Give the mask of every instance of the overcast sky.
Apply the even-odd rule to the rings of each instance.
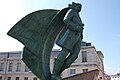
[[[91,42],[96,48],[96,50],[101,51],[103,52],[104,56],[104,58],[105,72],[109,74],[114,74],[120,71],[120,62],[119,64],[120,58],[119,60],[120,54],[120,13],[120,0],[1,0],[0,3],[0,52],[17,51],[21,51],[23,47],[23,46],[21,43],[14,39],[10,37],[6,34],[12,26],[25,16],[30,13],[38,10],[45,9],[61,9],[65,7],[70,3],[74,1],[74,2],[78,2],[82,4],[83,6],[82,10],[80,14],[83,22],[85,24],[84,29],[84,38],[83,40],[87,42]]]

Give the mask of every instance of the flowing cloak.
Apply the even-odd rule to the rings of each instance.
[[[51,76],[50,67],[50,54],[54,45],[56,38],[61,31],[63,31],[64,34],[65,29],[63,29],[64,25],[63,21],[64,17],[69,9],[70,8],[65,8],[61,10],[59,10],[49,9],[36,11],[32,13],[29,14],[23,18],[12,27],[7,34],[12,37],[16,39],[21,42],[24,46],[23,51],[23,55],[22,59],[28,67],[36,76],[42,80],[50,80]],[[60,37],[62,35],[61,33]]]

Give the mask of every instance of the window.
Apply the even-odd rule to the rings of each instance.
[[[28,80],[28,77],[24,77],[24,80]]]
[[[88,69],[82,69],[83,73],[88,71]]]
[[[82,51],[82,62],[87,62],[87,51]]]
[[[4,63],[0,63],[0,72],[3,72],[4,70]]]
[[[19,80],[19,76],[18,78],[17,76],[15,80]]]
[[[2,76],[0,76],[0,80],[2,80]]]
[[[16,72],[20,72],[21,68],[21,63],[17,63]]]
[[[12,72],[13,63],[9,63],[8,72]]]
[[[34,76],[33,80],[37,80],[36,76],[35,78]]]
[[[8,80],[11,80],[11,77],[8,77]]]
[[[76,74],[76,69],[70,69],[70,74]]]
[[[25,72],[29,72],[30,71],[28,67],[26,65],[25,67]]]

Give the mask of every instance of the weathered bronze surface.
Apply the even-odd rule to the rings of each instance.
[[[46,10],[40,10],[27,15],[18,22],[9,30],[8,35],[18,40],[22,43],[24,44],[23,54],[23,58],[22,59],[29,68],[36,76],[42,80],[60,80],[62,79],[60,75],[62,72],[64,70],[70,66],[74,61],[77,57],[80,50],[82,37],[82,33],[84,24],[83,24],[79,15],[79,11],[81,10],[81,4],[73,2],[71,6],[70,4],[68,7],[61,10],[48,9]],[[55,62],[54,67],[52,74],[51,75],[50,68],[50,54],[55,43],[62,47],[62,50],[58,56]],[[68,11],[69,9],[70,11],[65,19],[64,21],[64,18],[65,16]],[[68,57],[68,53],[70,53],[70,54]]]

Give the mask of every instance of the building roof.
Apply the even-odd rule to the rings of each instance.
[[[99,70],[95,69],[95,70],[90,71],[83,73],[82,73],[72,76],[62,79],[64,80],[96,80],[97,77],[99,73]]]
[[[111,77],[120,77],[120,73],[118,73],[114,75],[111,75]]]
[[[10,52],[0,52],[0,58],[10,58],[17,57],[21,57],[22,52],[20,51],[14,51]]]

